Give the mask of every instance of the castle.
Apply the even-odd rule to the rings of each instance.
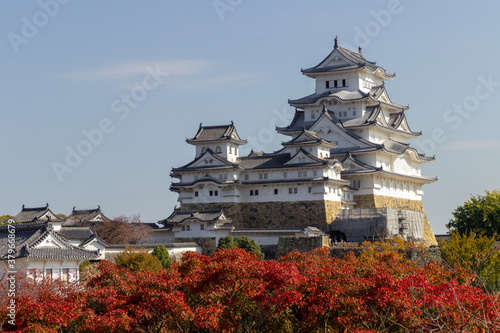
[[[347,233],[352,225],[367,225],[363,215],[392,209],[396,211],[395,234],[402,230],[417,240],[423,239],[433,244],[435,240],[422,204],[423,186],[438,179],[421,175],[421,164],[434,161],[434,157],[427,157],[411,147],[407,141],[419,137],[423,133],[411,131],[405,116],[410,107],[391,101],[383,83],[396,77],[377,64],[364,58],[361,48],[356,52],[340,46],[336,37],[333,51],[316,66],[301,70],[302,74],[315,80],[316,88],[313,94],[287,102],[295,109],[295,115],[289,126],[276,128],[277,132],[288,137],[280,150],[270,153],[252,152],[247,156],[240,156],[240,147],[248,143],[239,136],[234,124],[215,126],[200,126],[194,137],[185,141],[195,147],[195,158],[184,166],[172,169],[171,177],[179,179],[171,184],[171,190],[178,193],[179,211],[191,212],[222,209],[236,228],[282,229],[312,226],[327,232]],[[350,213],[360,211],[358,222]]]

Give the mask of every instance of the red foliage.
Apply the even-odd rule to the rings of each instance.
[[[318,250],[308,253],[293,252],[279,261],[258,260],[257,256],[240,249],[218,251],[212,258],[193,253],[185,254],[182,262],[158,273],[144,272],[131,272],[104,261],[100,263],[100,274],[87,283],[84,289],[63,286],[41,288],[18,294],[16,324],[20,332],[251,332],[430,332],[435,330],[453,332],[500,332],[500,321],[498,299],[470,285],[470,277],[462,271],[448,271],[436,264],[421,267],[405,261],[393,253],[382,253],[374,260],[351,256],[341,260],[328,257],[328,250]],[[5,318],[5,307],[2,303],[0,317]],[[4,330],[10,326],[4,322]]]

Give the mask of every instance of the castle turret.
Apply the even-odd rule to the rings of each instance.
[[[198,131],[194,137],[186,140],[186,142],[196,146],[196,157],[200,156],[208,150],[210,150],[216,154],[231,162],[235,162],[237,157],[239,156],[239,146],[247,143],[247,141],[240,138],[232,121],[230,125],[208,126],[204,126],[200,123]]]

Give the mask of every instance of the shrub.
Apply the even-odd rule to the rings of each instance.
[[[132,271],[147,271],[156,272],[162,269],[162,264],[159,259],[151,254],[144,248],[134,249],[127,246],[126,250],[118,254],[115,259],[116,264],[120,268],[126,268]]]

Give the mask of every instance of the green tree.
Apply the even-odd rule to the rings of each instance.
[[[120,268],[127,268],[133,271],[146,271],[157,272],[162,269],[162,264],[159,259],[151,254],[144,248],[134,249],[126,246],[126,250],[120,253],[115,257],[115,261],[116,265]]]
[[[452,213],[454,217],[447,226],[452,231],[456,231],[461,234],[467,234],[474,231],[477,234],[483,234],[491,238],[495,234],[500,236],[500,194],[498,190],[493,191],[486,191],[486,195],[480,195],[474,196],[463,205],[459,207]]]
[[[451,233],[449,241],[440,241],[439,245],[443,261],[452,268],[465,268],[475,275],[474,284],[488,291],[500,291],[500,248],[495,244],[496,233],[491,238],[471,232],[468,234],[461,234],[453,230]]]
[[[218,244],[218,248],[221,249],[228,249],[235,248],[238,246],[231,235],[228,235],[228,236],[220,238]]]
[[[152,254],[154,256],[159,260],[161,264],[164,269],[169,269],[173,261],[170,256],[165,246],[156,246],[153,251]]]
[[[264,253],[261,252],[261,248],[256,242],[256,241],[247,237],[235,237],[234,239],[229,235],[219,239],[218,248],[220,249],[243,248],[246,252],[251,253],[255,253],[260,259],[264,259]]]

